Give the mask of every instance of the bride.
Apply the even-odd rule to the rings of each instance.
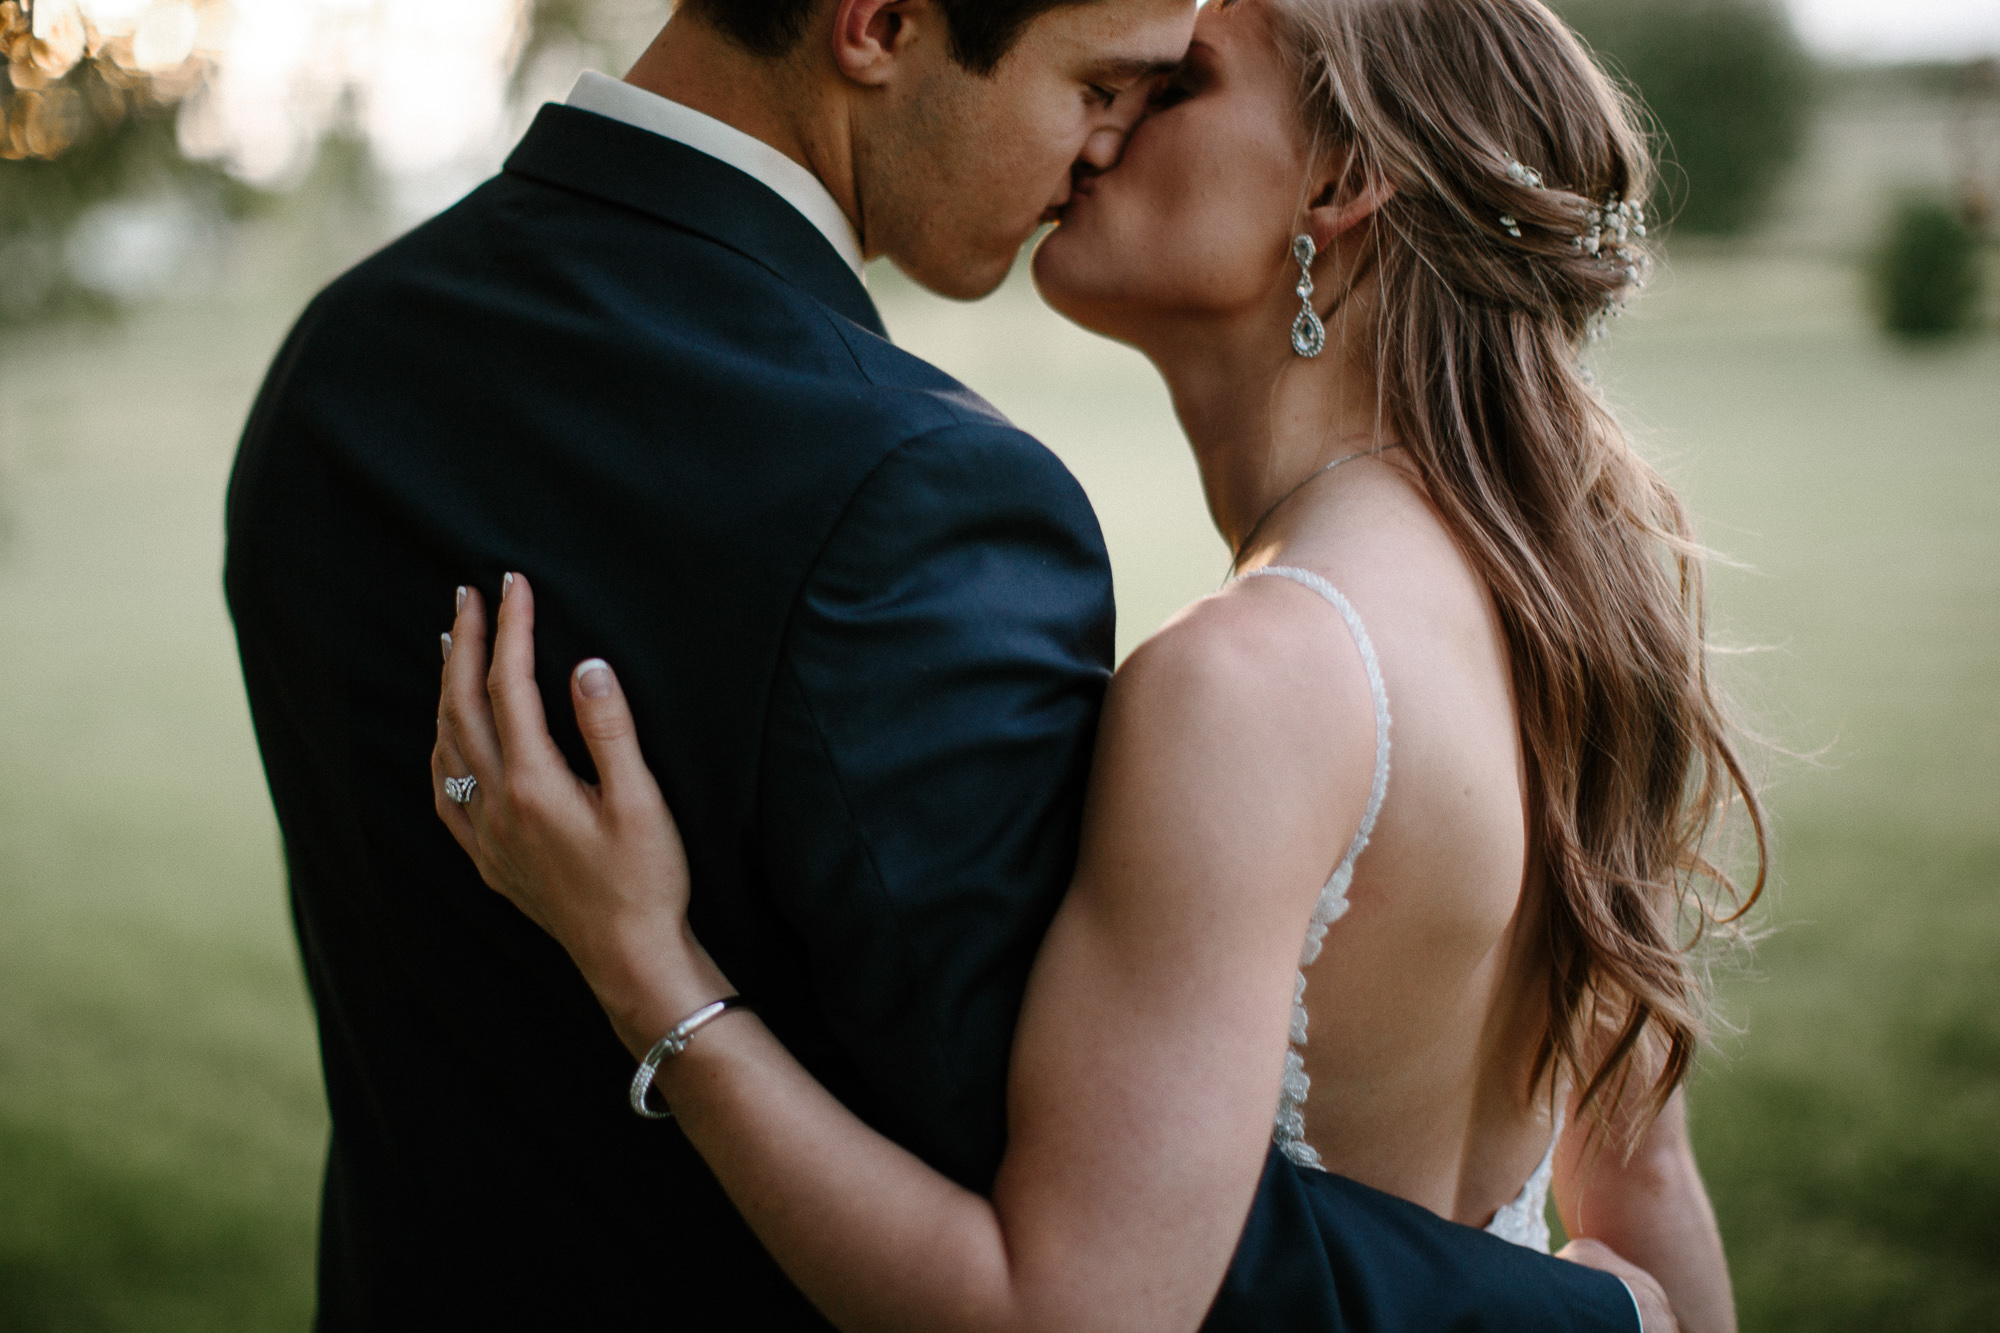
[[[1033,263],[1043,297],[1077,324],[1141,348],[1166,377],[1237,577],[1175,617],[1118,669],[1105,704],[1076,876],[1033,971],[1010,1067],[1008,1148],[991,1200],[957,1186],[870,1129],[812,1080],[753,1015],[713,1005],[733,991],[687,926],[688,872],[611,667],[594,659],[572,674],[572,695],[602,786],[576,781],[549,739],[533,677],[533,589],[509,575],[488,662],[486,607],[466,591],[449,641],[435,776],[438,809],[485,878],[566,946],[635,1055],[695,1013],[714,1020],[655,1065],[654,1091],[795,1283],[842,1329],[1196,1328],[1222,1280],[1273,1135],[1289,1156],[1542,1249],[1550,1184],[1577,1259],[1656,1276],[1683,1328],[1733,1328],[1721,1246],[1687,1147],[1680,1090],[1701,1034],[1702,992],[1685,944],[1739,895],[1702,851],[1716,817],[1740,794],[1762,847],[1762,827],[1706,672],[1699,569],[1677,497],[1632,451],[1577,364],[1582,344],[1642,278],[1649,161],[1626,104],[1541,0],[1213,0],[1114,170],[1084,179]],[[462,807],[442,787],[470,773],[481,797]]]

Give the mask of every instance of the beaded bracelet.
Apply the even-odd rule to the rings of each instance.
[[[630,1084],[629,1097],[632,1110],[642,1118],[653,1120],[673,1118],[670,1108],[654,1109],[646,1102],[659,1066],[667,1058],[682,1054],[696,1031],[729,1010],[753,1007],[741,995],[730,995],[697,1009],[651,1047],[639,1065]]]

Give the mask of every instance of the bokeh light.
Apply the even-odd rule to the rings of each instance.
[[[341,116],[351,116],[385,168],[400,175],[436,168],[488,144],[505,123],[507,77],[527,30],[525,0],[260,0],[229,0],[230,20],[215,76],[194,96],[181,121],[182,145],[191,156],[221,160],[238,176],[255,183],[272,183],[299,169],[325,131]]]
[[[528,0],[63,0],[6,0],[0,7],[0,42],[4,42],[11,87],[0,154],[12,159],[56,157],[73,144],[86,122],[84,97],[182,105],[178,137],[190,158],[219,162],[240,179],[255,185],[275,185],[301,172],[323,134],[348,117],[388,171],[400,174],[431,170],[487,146],[506,124],[507,79],[527,33]],[[86,81],[71,77],[85,64],[100,78]],[[119,109],[98,105],[99,118],[116,119]]]

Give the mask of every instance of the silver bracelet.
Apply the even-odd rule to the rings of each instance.
[[[697,1009],[652,1046],[638,1066],[630,1085],[629,1097],[632,1110],[641,1117],[652,1120],[673,1118],[670,1108],[654,1109],[646,1102],[659,1066],[667,1058],[680,1055],[687,1047],[694,1033],[707,1024],[731,1009],[752,1007],[741,995],[730,995]]]

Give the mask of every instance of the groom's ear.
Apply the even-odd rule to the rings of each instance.
[[[832,40],[835,63],[845,77],[865,86],[881,86],[889,81],[900,59],[921,34],[936,41],[945,39],[941,15],[924,0],[835,0]]]
[[[1325,250],[1334,240],[1366,222],[1396,193],[1396,186],[1370,165],[1354,149],[1345,149],[1327,161],[1314,182],[1306,212],[1306,225],[1320,249]]]

